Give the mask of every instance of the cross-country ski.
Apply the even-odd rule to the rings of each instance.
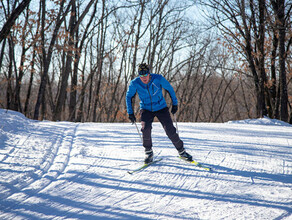
[[[211,167],[205,165],[194,160],[189,161],[184,159],[183,158],[179,156],[180,159],[195,166],[203,169],[207,171],[212,171]]]
[[[160,158],[155,160],[154,160],[151,162],[146,164],[142,164],[144,165],[138,167],[138,168],[131,170],[128,171],[129,174],[132,174],[140,171],[145,169],[150,166],[162,160],[164,158]]]

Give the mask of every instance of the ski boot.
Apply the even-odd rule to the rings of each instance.
[[[183,150],[179,152],[179,154],[181,158],[182,159],[187,161],[191,161],[189,162],[193,161],[192,156],[189,154],[184,150]]]
[[[144,161],[145,164],[149,164],[149,163],[153,162],[153,151],[151,150],[147,151],[145,151],[146,155]]]

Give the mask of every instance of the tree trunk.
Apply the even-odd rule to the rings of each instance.
[[[273,114],[272,112],[273,118],[278,118],[278,115],[276,109],[277,90],[277,85],[276,66],[276,60],[278,44],[278,39],[276,27],[274,27],[273,30],[273,41],[272,46],[273,44],[271,55],[271,78],[272,84],[270,90],[272,106],[272,108]]]
[[[259,0],[259,36],[258,43],[259,61],[259,65],[260,85],[260,95],[262,100],[260,108],[261,108],[261,116],[267,115],[266,100],[269,100],[267,89],[267,79],[265,71],[265,51],[264,47],[265,41],[265,0]]]
[[[10,110],[13,105],[12,100],[13,102],[12,96],[13,98],[12,80],[12,69],[13,63],[12,65],[13,53],[13,49],[11,45],[11,39],[8,40],[9,44],[9,66],[8,71],[7,82],[6,99],[6,108]]]
[[[78,66],[80,57],[79,54],[78,49],[79,51],[78,45],[78,41],[76,41],[75,46],[75,51],[76,49],[74,63],[73,73],[71,81],[70,97],[69,108],[69,121],[75,121],[77,104],[77,92],[78,74]],[[78,30],[75,35],[76,37],[74,38],[78,39]]]
[[[288,95],[287,90],[286,75],[285,58],[286,60],[285,49],[285,37],[286,33],[285,16],[285,0],[279,0],[278,2],[279,6],[277,16],[279,23],[279,60],[280,72],[279,70],[280,78],[280,96],[281,100],[280,105],[281,103],[280,112],[280,119],[283,121],[287,122],[288,120]]]

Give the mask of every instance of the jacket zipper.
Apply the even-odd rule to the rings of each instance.
[[[147,89],[150,97],[151,105],[151,110],[153,113],[152,100],[151,94],[149,90],[149,85],[147,85]]]

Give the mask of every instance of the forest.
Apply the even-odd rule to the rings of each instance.
[[[0,0],[0,108],[13,110],[23,113],[26,117],[37,120],[84,122],[129,122],[125,101],[125,97],[130,81],[138,76],[137,68],[140,63],[148,63],[152,72],[163,75],[174,87],[179,102],[177,120],[181,122],[223,122],[251,118],[269,117],[292,123],[292,2],[288,0],[190,0],[183,1],[163,0],[23,0]],[[135,98],[135,115],[139,116],[139,99]],[[165,93],[167,103],[171,107],[171,98]]]

